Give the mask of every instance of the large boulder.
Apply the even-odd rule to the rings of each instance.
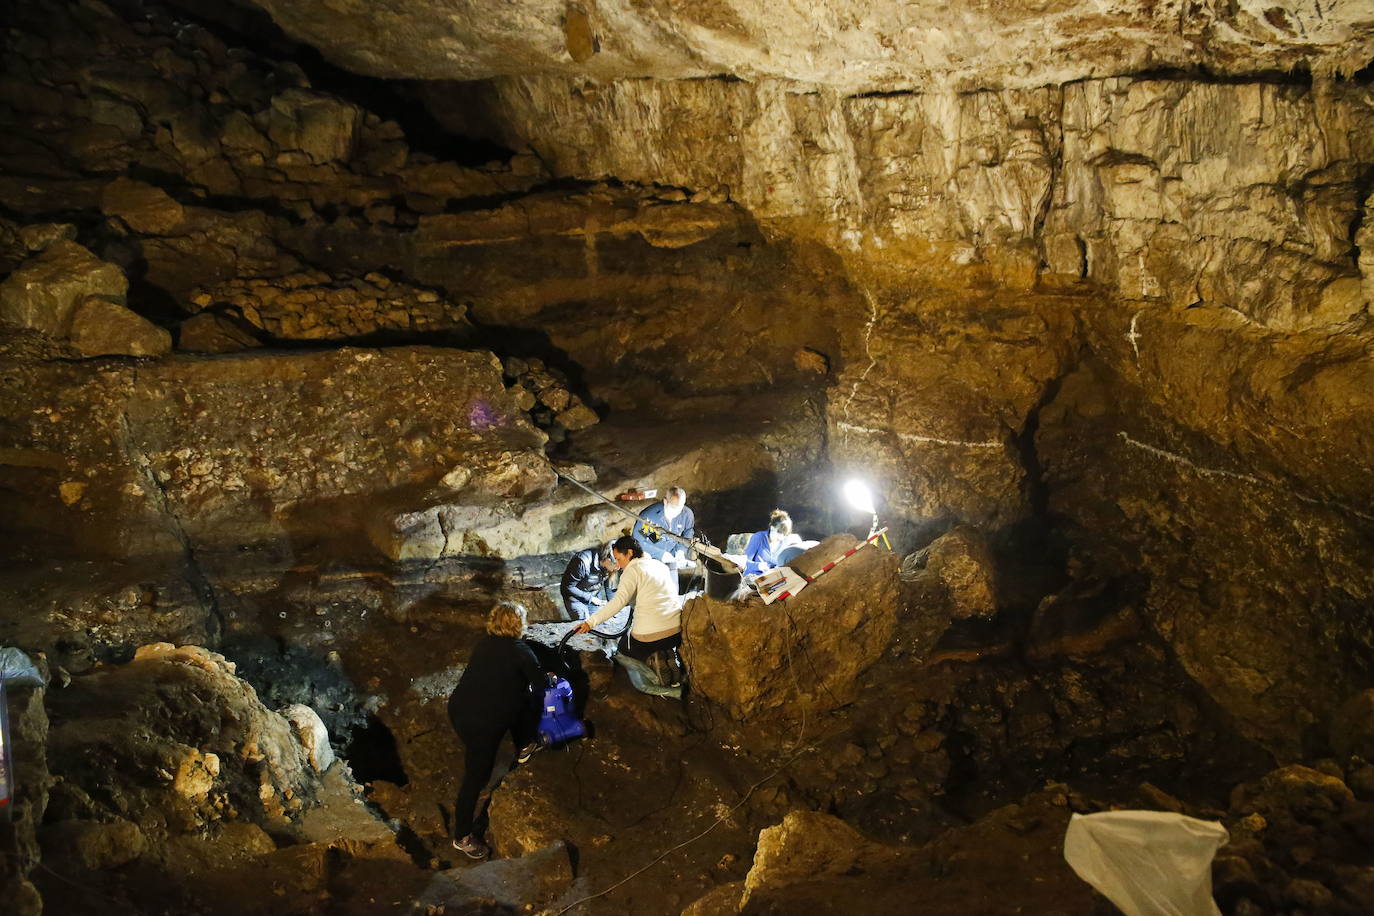
[[[77,308],[72,320],[70,338],[74,346],[85,356],[114,355],[143,356],[159,356],[171,351],[171,335],[166,329],[161,328],[124,306],[98,297],[89,297]]]
[[[180,326],[178,336],[178,348],[186,351],[208,353],[221,353],[236,352],[261,346],[261,343],[245,321],[220,312],[205,311],[185,320]]]
[[[695,689],[742,720],[761,715],[793,717],[836,708],[854,700],[859,675],[885,653],[896,623],[897,589],[897,559],[880,547],[868,547],[848,558],[793,597],[765,606],[758,598],[740,602],[720,601],[704,596],[690,600],[683,610],[684,654]],[[850,535],[836,535],[797,559],[804,569],[840,556],[858,541]]]
[[[289,89],[273,98],[268,131],[270,139],[283,150],[297,150],[306,154],[312,162],[321,163],[348,160],[354,152],[362,123],[362,110],[333,96],[304,89]]]
[[[753,864],[746,878],[740,908],[746,906],[751,896],[763,891],[805,881],[811,881],[843,875],[859,861],[869,843],[853,828],[833,816],[811,811],[793,811],[787,815],[780,824],[760,831]]]
[[[996,576],[991,550],[981,533],[969,526],[960,526],[937,539],[923,552],[925,563],[923,574],[944,595],[949,612],[954,619],[983,618],[994,616],[997,610]]]
[[[101,203],[104,214],[119,217],[131,230],[146,235],[168,235],[177,233],[185,228],[187,215],[185,207],[160,188],[126,178],[120,178],[110,184],[102,195]]]
[[[101,260],[84,247],[72,241],[59,240],[19,266],[0,286],[0,321],[38,330],[56,337],[65,333],[77,308],[90,297],[103,297],[116,302],[122,302],[128,290],[128,281],[120,267]]]
[[[141,647],[129,664],[101,668],[73,680],[69,687],[50,696],[54,722],[49,738],[49,753],[62,787],[51,802],[53,822],[112,822],[115,815],[139,825],[146,840],[162,839],[224,821],[242,819],[264,827],[283,826],[301,814],[321,788],[305,750],[287,719],[263,707],[252,687],[235,675],[235,666],[217,654],[196,646],[177,647],[164,643]],[[144,843],[130,831],[73,825],[68,829],[91,867],[116,864],[138,854]]]
[[[319,536],[365,542],[371,519],[424,511],[430,505],[484,505],[503,512],[513,502],[537,499],[555,480],[542,451],[544,439],[512,401],[490,352],[399,346],[383,350],[345,349],[311,352],[237,354],[219,358],[171,357],[136,367],[45,361],[16,362],[0,382],[0,448],[13,449],[23,464],[11,474],[11,496],[3,527],[9,536],[66,555],[183,555],[183,536],[198,545],[268,543],[295,539],[292,552],[299,563],[301,546]],[[459,466],[469,472],[458,491],[439,484]]]

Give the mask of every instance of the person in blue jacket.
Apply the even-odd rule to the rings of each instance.
[[[754,533],[747,543],[745,550],[746,563],[745,575],[755,576],[772,569],[778,565],[777,554],[792,531],[792,522],[788,513],[780,509],[776,509],[771,513],[768,528]]]
[[[689,540],[695,536],[695,521],[693,511],[686,506],[686,493],[681,487],[673,486],[666,490],[663,500],[649,507],[641,516],[650,524],[640,523],[634,533],[643,546],[645,555],[661,562],[667,562],[666,557],[679,557],[685,562],[688,549],[679,542],[660,533],[660,529]]]

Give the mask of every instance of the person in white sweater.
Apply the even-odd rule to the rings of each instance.
[[[626,639],[622,640],[621,650],[631,657],[642,661],[657,652],[677,650],[681,643],[681,601],[679,596],[677,574],[663,563],[644,554],[644,548],[635,537],[627,535],[616,540],[612,546],[612,555],[621,574],[618,588],[614,596],[596,613],[576,626],[575,633],[585,633],[609,619],[628,606],[633,606],[632,623]]]

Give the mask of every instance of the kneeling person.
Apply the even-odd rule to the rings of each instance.
[[[560,593],[570,619],[577,620],[585,619],[605,604],[608,580],[617,568],[612,552],[612,542],[606,542],[600,546],[587,548],[576,553],[569,562],[561,578]]]
[[[656,652],[675,651],[681,644],[681,604],[678,592],[677,574],[659,561],[645,555],[643,546],[633,537],[626,534],[612,544],[612,555],[618,568],[622,571],[619,586],[613,598],[596,613],[575,628],[576,633],[585,633],[614,616],[626,607],[633,605],[633,621],[622,649],[628,656],[643,661]]]

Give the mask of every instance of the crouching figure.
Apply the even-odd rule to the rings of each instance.
[[[642,663],[656,653],[664,652],[670,654],[680,679],[682,671],[678,651],[681,644],[681,600],[679,596],[677,574],[661,562],[645,555],[643,547],[635,537],[627,535],[619,538],[612,544],[612,555],[621,573],[619,586],[614,596],[597,612],[577,625],[575,633],[585,633],[611,618],[628,606],[633,606],[631,626],[619,645],[621,653]]]

